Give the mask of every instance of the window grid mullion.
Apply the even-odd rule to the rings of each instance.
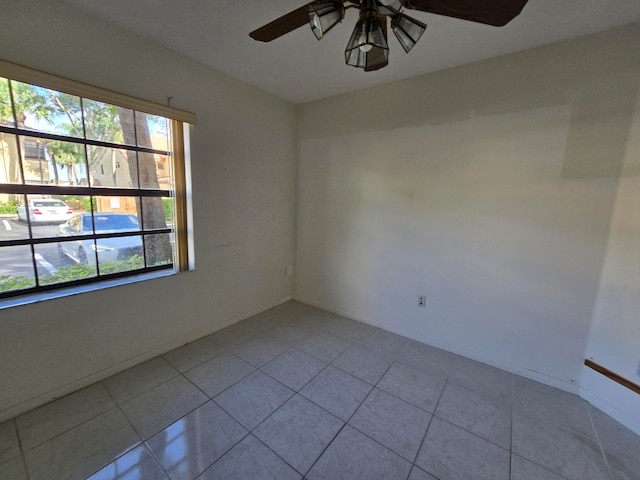
[[[86,139],[70,136],[41,132],[15,127],[0,126],[0,132],[29,137],[80,144],[117,149],[124,149],[133,151],[163,155],[170,155],[171,152],[163,150],[158,150],[150,148],[102,141],[98,140]]]
[[[40,283],[39,274],[37,266],[37,262],[35,254],[35,246],[32,242],[30,245],[31,255],[31,260],[34,272],[35,285],[35,289],[36,288],[40,287]]]
[[[169,263],[140,269],[106,274],[99,277],[97,276],[88,278],[84,278],[58,283],[43,285],[36,287],[0,292],[0,299],[5,299],[22,296],[29,294],[36,294],[56,290],[62,288],[75,287],[89,285],[111,280],[130,277],[174,268],[173,262]]]
[[[11,246],[49,244],[70,241],[85,240],[94,239],[98,240],[108,238],[115,238],[139,236],[145,236],[161,234],[169,234],[173,231],[169,228],[166,229],[130,231],[119,233],[110,233],[104,234],[96,233],[84,235],[77,235],[65,237],[46,237],[27,239],[29,238],[0,241],[0,247],[7,247]]]
[[[141,229],[144,229],[144,210],[142,198],[144,197],[138,196],[138,203],[140,210],[139,212]],[[135,146],[138,146],[137,115],[138,111],[137,113],[134,109],[133,114],[133,122],[134,134]],[[140,175],[140,159],[139,154],[140,153],[136,152],[136,165],[138,188],[141,188]],[[146,248],[146,239],[144,235],[142,238],[142,245],[143,261],[146,268],[148,265],[147,261]]]

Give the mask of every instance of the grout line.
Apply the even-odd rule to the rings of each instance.
[[[218,347],[222,349],[222,351],[194,365],[183,371],[179,370],[170,360],[164,356],[172,352],[177,349],[172,350],[161,355],[161,357],[183,376],[187,372],[194,369],[203,364],[229,351],[223,346],[218,344],[212,340],[208,340],[208,342],[213,344]],[[177,348],[183,348],[195,342],[207,338],[203,337],[201,338],[189,343]]]
[[[257,429],[263,424],[273,415],[279,410],[288,402],[297,395],[321,409],[330,415],[336,418],[341,422],[343,422],[343,420],[339,418],[332,413],[327,410],[314,402],[303,395],[299,393],[304,387],[310,383],[331,365],[331,362],[328,363],[323,360],[317,358],[312,355],[305,352],[295,347],[317,333],[322,332],[319,329],[310,335],[302,339],[289,349],[273,359],[274,360],[285,353],[294,349],[303,353],[317,360],[321,361],[326,364],[321,370],[317,372],[314,376],[297,390],[294,390],[290,387],[284,384],[277,379],[273,377],[267,372],[263,371],[261,368],[257,369],[295,393],[290,397],[281,405],[251,430],[251,434],[260,441],[261,440],[253,435],[253,432]],[[372,388],[367,395],[346,422],[344,422],[342,426],[329,442],[327,445],[313,463],[306,473],[300,472],[283,459],[274,451],[267,445],[262,441],[260,442],[280,458],[295,471],[299,473],[304,477],[306,476],[326,450],[332,444],[335,439],[344,428],[348,422],[362,404],[371,393],[375,387],[373,384]],[[361,339],[357,339],[352,341],[350,345],[341,353],[343,353],[360,340]],[[389,369],[393,363],[392,363],[383,374],[378,381],[379,382],[380,380]],[[388,450],[389,450],[387,446],[381,445]],[[343,373],[354,376],[347,372]],[[372,385],[367,382],[363,382],[369,385]],[[263,367],[271,362],[271,361],[264,365]],[[338,338],[340,341],[340,337],[335,337]],[[341,354],[336,357],[337,359]],[[235,417],[231,416],[236,420]],[[334,366],[333,368],[338,368]],[[334,361],[335,359],[331,360]]]
[[[118,409],[132,428],[134,432],[138,435],[140,442],[144,441],[142,437],[130,420],[128,416],[125,414],[120,405],[115,400],[115,399],[109,390],[108,390],[105,385],[105,388]]]
[[[208,403],[209,401],[213,401],[213,397],[209,395],[201,388],[191,380],[189,378],[182,374],[183,378],[184,378],[199,391],[208,399],[205,403]],[[247,377],[242,377],[245,378]]]
[[[25,453],[23,450],[22,442],[19,431],[17,423],[17,417],[10,419],[13,423],[16,436],[18,443],[20,454],[24,468],[25,474],[28,480],[30,479],[30,475],[27,466]]]
[[[436,416],[435,414],[442,398],[447,385],[449,381],[450,372],[449,372],[442,388],[438,399],[435,405],[424,434],[416,453],[416,455],[412,463],[412,469],[414,467],[421,468],[415,464],[422,449],[433,420]],[[431,476],[431,472],[426,472],[429,473]]]
[[[312,381],[323,371],[327,368],[330,364],[311,355],[303,351],[298,349],[294,345],[291,348],[276,357],[259,368],[260,371],[271,378],[277,381],[296,393],[303,389],[306,385]],[[294,349],[299,352],[325,364],[323,367],[306,382],[302,386],[296,390],[292,387],[285,384],[266,371],[262,370],[262,368],[273,362],[281,356],[289,352]]]
[[[269,450],[287,465],[295,472],[300,473],[303,477],[305,476],[301,473],[287,461],[283,458],[268,445],[255,435],[252,433],[253,431],[248,434],[254,437],[254,438]]]
[[[513,435],[514,425],[514,420],[513,422],[514,415],[515,393],[515,378],[512,374],[511,383],[511,394],[510,423],[510,427],[509,434],[510,432],[509,453],[509,478],[511,479],[513,476],[513,441],[514,433]]]
[[[106,464],[101,466],[96,470],[86,477],[89,477],[98,472],[107,466],[111,463],[117,460],[130,452],[139,446],[144,445],[144,441],[139,433],[135,428],[127,416],[122,410],[119,404],[115,400],[112,395],[107,388],[103,385],[109,396],[116,406],[112,408],[107,411],[118,409],[139,439],[138,443],[137,443],[130,448],[123,452],[115,458],[111,460]]]
[[[10,420],[13,424],[14,426],[14,430],[16,434],[16,437],[18,441],[19,451],[20,449],[20,454],[24,454],[25,453],[23,447],[19,429],[17,423],[17,417],[15,417]]]
[[[584,406],[587,411],[587,414],[589,418],[590,422],[595,434],[595,438],[597,442],[600,449],[601,454],[607,467],[608,472],[611,479],[613,479],[613,474],[609,462],[597,429],[595,426],[595,423],[591,414],[591,410],[586,402]]]
[[[157,456],[156,455],[147,444],[144,440],[140,445],[149,453],[158,466],[162,472],[166,475],[167,479],[170,479],[171,477],[168,472],[164,467]]]
[[[209,394],[190,379],[186,375],[182,374],[181,375],[209,399],[208,401],[214,401],[214,398],[219,395],[233,387],[242,381],[246,378],[255,373],[258,369],[248,362],[241,358],[231,352],[227,352],[233,355],[237,358],[251,366],[253,370],[247,374],[242,376],[242,377],[221,391],[212,396]]]
[[[300,473],[299,471],[255,435],[252,433],[258,428],[295,396],[298,392],[262,370],[261,367],[256,367],[229,350],[227,351],[233,355],[251,365],[255,369],[251,373],[245,376],[219,393],[212,397],[203,392],[211,401],[226,413],[243,428],[248,432],[245,436],[237,442],[215,461],[204,470],[200,475],[209,469],[219,461],[232,449],[250,435],[263,445],[287,465],[294,471]],[[248,377],[256,372],[260,372],[282,385],[294,393],[270,414],[252,429],[248,429],[231,414],[215,401],[214,397],[219,395],[230,389]],[[263,365],[263,367],[296,347],[287,342],[280,342],[290,347],[278,355],[268,362]],[[326,365],[321,371],[325,369],[329,365]],[[260,337],[264,336],[261,332]],[[310,381],[313,380],[314,376]]]
[[[25,454],[49,442],[94,419],[114,409],[117,403],[113,400],[114,405],[99,411],[88,418],[61,431],[49,438],[36,444],[27,450],[24,451],[23,442],[20,436],[20,430],[17,426],[17,420],[19,416],[14,417],[16,424],[20,446],[22,453]],[[100,381],[76,391],[63,396],[28,412],[21,415],[26,415],[36,410],[43,408],[60,400],[87,389],[92,388],[99,384],[103,383]],[[111,397],[110,393],[103,384],[102,387],[106,390],[108,395]]]
[[[566,479],[566,477],[557,471],[551,469],[547,466],[540,464],[538,461],[513,452],[513,426],[514,424],[513,419],[515,416],[516,390],[516,386],[518,378],[524,378],[513,373],[513,394],[512,417],[512,431],[510,468],[512,468],[512,460],[514,456],[516,456],[542,469],[551,473],[559,478]],[[576,432],[568,428],[550,421],[545,418],[532,416],[528,418],[544,422],[571,433],[591,440],[591,438],[581,433]],[[525,378],[527,382],[539,383]],[[519,415],[523,417],[523,414]]]
[[[116,406],[124,416],[133,429],[141,440],[142,443],[146,443],[146,441],[171,425],[172,425],[183,418],[210,401],[212,400],[208,395],[195,385],[187,378],[180,374],[152,388],[156,388],[165,384],[181,376],[190,383],[198,390],[205,395],[207,399],[193,408],[177,419],[166,425],[156,432],[152,434],[145,438],[136,428],[131,421],[122,408],[120,404],[116,403]],[[145,393],[149,393],[152,389],[145,391]],[[128,400],[122,403],[130,402]]]
[[[179,376],[182,373],[176,368],[161,355],[157,356],[144,362],[107,378],[99,382],[105,388],[116,405],[123,404],[138,397],[163,384]],[[172,369],[176,373],[173,375],[163,380],[156,384],[154,384],[148,388],[120,402],[116,400],[111,391],[105,382],[106,381],[149,362],[154,361],[152,360],[159,359]],[[134,383],[139,384],[139,380]]]
[[[370,396],[380,381],[389,370],[394,362],[392,362],[364,398],[338,431],[328,443],[326,446],[318,456],[311,466],[303,476],[306,477],[315,465],[333,443],[337,437],[344,429],[348,425],[363,435],[379,444],[399,457],[404,458],[397,454],[387,447],[381,444],[374,439],[357,429],[349,423],[353,417]],[[368,382],[364,382],[370,385]]]
[[[21,454],[23,466],[24,466],[24,469],[27,480],[31,479],[30,478],[30,474],[29,471],[27,467],[26,459],[24,454]]]
[[[247,430],[247,433],[235,443],[231,446],[223,453],[203,470],[196,475],[195,479],[199,479],[206,472],[217,463],[221,460],[232,450],[240,443],[246,439],[246,438],[252,434]],[[173,477],[167,474],[168,479]]]
[[[235,386],[249,376],[259,370],[254,368],[252,372],[244,376],[236,382],[212,397],[185,375],[190,369],[184,372],[178,372],[183,377],[206,397],[208,400],[193,409],[167,426],[167,427],[182,419],[207,403],[211,402],[238,423],[247,433],[231,446],[215,460],[197,475],[200,476],[226,455],[231,450],[251,434],[251,431],[245,427],[241,423],[214,400],[214,397]],[[160,432],[160,430],[149,437],[147,440],[143,440],[144,445],[154,458],[168,478],[172,478],[163,466],[154,452],[147,444],[148,439]],[[246,362],[253,367],[253,365],[236,355],[225,347],[215,343],[225,350],[219,354],[198,365],[200,365],[209,361],[227,352]]]

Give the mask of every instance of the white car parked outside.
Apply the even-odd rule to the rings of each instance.
[[[29,199],[29,218],[31,223],[63,223],[67,221],[72,217],[73,213],[72,209],[62,200],[54,199]],[[27,216],[25,205],[18,205],[18,220],[26,222]]]
[[[134,232],[140,230],[138,219],[135,215],[125,213],[97,212],[92,217],[91,213],[82,213],[74,215],[70,220],[59,227],[58,237],[68,237],[58,244],[59,253],[68,257],[78,263],[96,265],[96,251],[100,263],[118,260],[125,260],[135,255],[143,255],[142,237],[139,235],[97,239],[95,243],[93,239],[81,239],[73,240],[73,236],[90,235],[94,232],[93,223],[95,223],[95,234]]]

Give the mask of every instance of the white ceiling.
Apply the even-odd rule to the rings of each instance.
[[[520,16],[504,27],[498,28],[415,11],[409,14],[428,24],[427,31],[411,52],[406,54],[394,38],[390,37],[390,51],[389,66],[378,71],[367,73],[344,63],[344,49],[358,16],[355,9],[348,10],[343,23],[337,26],[319,43],[307,25],[269,43],[256,42],[248,36],[249,32],[304,4],[305,0],[64,0],[68,4],[75,6],[164,46],[174,51],[293,103],[302,103],[509,53],[640,21],[640,0],[529,0]]]

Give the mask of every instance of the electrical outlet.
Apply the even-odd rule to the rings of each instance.
[[[419,295],[417,305],[424,308],[426,305],[426,296],[422,295]]]

